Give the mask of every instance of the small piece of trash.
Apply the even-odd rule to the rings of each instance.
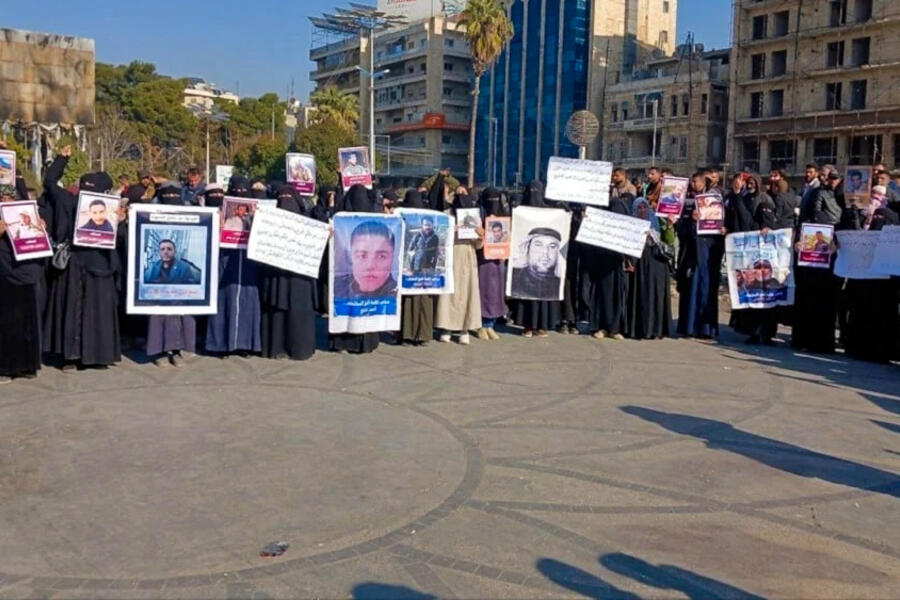
[[[267,544],[260,552],[260,557],[274,557],[281,556],[291,545],[285,542],[278,541]]]

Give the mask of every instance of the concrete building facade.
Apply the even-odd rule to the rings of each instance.
[[[437,15],[403,26],[378,33],[374,44],[375,84],[375,132],[381,180],[405,185],[427,178],[443,167],[449,167],[456,173],[465,173],[470,119],[472,70],[463,29],[452,16]],[[370,112],[367,74],[371,58],[368,38],[363,34],[312,48],[309,56],[317,65],[310,77],[317,89],[330,85],[360,97],[360,133],[364,141],[368,137]]]
[[[215,84],[207,82],[200,78],[189,78],[187,86],[184,91],[184,98],[183,102],[186,107],[195,106],[200,106],[206,108],[210,108],[214,105],[214,101],[218,99],[236,104],[240,102],[240,97],[236,94],[225,90],[219,89]]]
[[[678,174],[686,175],[701,167],[720,164],[725,161],[728,121],[730,54],[728,49],[705,52],[697,46],[680,48],[676,56],[650,59],[630,76],[607,89],[606,109],[602,119],[605,132],[603,158],[625,168],[632,174],[637,175],[653,165],[668,167]]]
[[[783,168],[798,177],[807,163],[833,163],[842,168],[849,164],[897,163],[900,159],[900,2],[890,0],[734,0],[732,97],[729,160],[734,168],[765,172],[772,168]]]

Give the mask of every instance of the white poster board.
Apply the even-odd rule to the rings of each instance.
[[[608,206],[613,165],[609,162],[585,160],[557,157],[550,157],[548,165],[546,197],[553,200],[579,203],[597,206]]]
[[[630,256],[641,258],[651,226],[649,221],[594,208],[588,207],[575,241],[604,248]]]
[[[568,212],[558,209],[519,206],[513,209],[511,252],[506,284],[506,293],[509,297],[527,300],[554,301],[563,301],[571,217]]]
[[[835,232],[838,245],[837,256],[835,261],[834,274],[839,277],[851,279],[887,279],[888,275],[878,273],[873,268],[875,253],[880,241],[881,231],[846,230]]]
[[[872,271],[877,274],[900,276],[900,226],[887,226],[880,231],[879,242],[876,248],[872,264]]]
[[[273,207],[259,205],[254,215],[247,247],[247,257],[252,260],[298,274],[317,279],[326,246],[330,236],[330,228],[328,224],[288,211]]]

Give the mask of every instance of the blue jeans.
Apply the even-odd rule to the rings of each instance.
[[[482,318],[482,327],[485,328],[492,328],[495,326],[496,320],[495,318]]]

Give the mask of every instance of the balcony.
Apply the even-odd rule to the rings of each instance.
[[[626,120],[622,122],[622,128],[626,131],[637,131],[652,130],[654,127],[654,120],[656,124],[657,129],[663,124],[664,118],[660,117],[655,118],[651,117],[649,118],[645,118]]]

